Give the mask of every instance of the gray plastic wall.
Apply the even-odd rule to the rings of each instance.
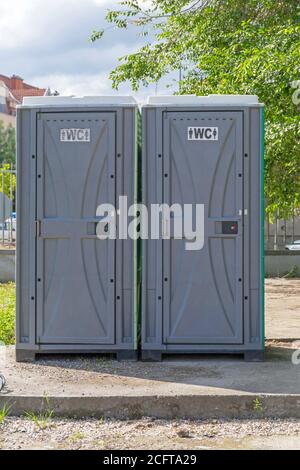
[[[143,107],[142,118],[143,145],[142,150],[142,195],[144,204],[167,202],[164,198],[163,180],[165,175],[164,150],[168,136],[164,132],[164,122],[170,113],[183,113],[185,117],[196,112],[210,112],[217,116],[220,112],[220,121],[225,112],[238,113],[242,114],[242,152],[243,194],[241,203],[246,211],[243,216],[242,279],[242,309],[240,313],[242,324],[242,338],[239,344],[220,344],[216,343],[204,344],[183,340],[174,345],[165,340],[165,285],[168,278],[164,279],[164,264],[170,265],[173,261],[164,253],[163,242],[167,248],[171,241],[149,240],[143,242],[142,321],[142,348],[144,359],[159,358],[160,353],[182,352],[243,353],[255,357],[255,353],[261,354],[264,348],[264,303],[263,280],[263,238],[262,234],[263,220],[263,111],[262,105],[232,106],[219,106],[215,105],[200,107],[184,105],[176,106],[168,105],[148,105]],[[199,296],[199,306],[203,299]]]
[[[69,352],[126,351],[136,351],[137,346],[136,331],[136,291],[134,283],[135,269],[134,243],[130,240],[115,240],[115,275],[111,281],[114,286],[115,301],[113,314],[115,318],[113,335],[114,339],[113,344],[97,343],[99,344],[85,344],[79,340],[76,344],[67,344],[56,342],[45,344],[40,344],[37,329],[37,324],[41,314],[38,304],[37,253],[36,218],[38,202],[37,195],[37,174],[40,163],[43,156],[39,154],[37,129],[41,113],[61,113],[62,119],[65,113],[112,113],[115,119],[114,156],[116,202],[119,195],[127,194],[128,198],[128,204],[132,204],[135,196],[134,188],[137,148],[136,128],[137,106],[123,105],[67,106],[59,106],[21,106],[17,111],[17,258],[16,267],[17,301],[16,336],[17,359],[25,360],[34,358],[36,353],[53,352]],[[84,311],[82,320],[84,323]]]

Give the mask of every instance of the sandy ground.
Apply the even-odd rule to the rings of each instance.
[[[0,241],[0,250],[15,250],[16,248],[15,244],[5,243],[1,243]],[[0,234],[1,236],[1,232],[0,230]]]
[[[0,426],[0,449],[144,449],[158,450],[167,449],[296,449],[300,450],[300,422],[296,420],[242,420],[168,421],[156,420],[148,418],[142,420],[127,422],[123,421],[85,420],[63,420],[53,419],[37,422],[24,418],[7,418]]]
[[[266,279],[265,284],[266,328],[266,337],[274,339],[282,338],[295,339],[300,339],[300,279],[282,279]]]

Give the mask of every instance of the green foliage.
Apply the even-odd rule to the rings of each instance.
[[[2,170],[10,170],[12,164],[13,166],[15,162],[16,145],[15,142],[15,129],[11,125],[6,128],[1,120],[0,121],[0,182],[0,192],[3,192],[3,184],[4,182],[4,194],[9,198],[14,197],[14,193],[16,185],[16,175]]]
[[[264,411],[263,406],[260,399],[259,398],[255,398],[255,400],[253,400],[253,410],[260,415],[263,415]]]
[[[43,409],[38,413],[37,414],[32,411],[26,412],[25,411],[25,415],[29,420],[33,421],[40,430],[44,430],[47,428],[50,421],[53,416],[54,411],[50,406],[50,401],[48,396],[44,394],[43,401]]]
[[[15,283],[6,283],[8,284],[1,283],[0,286],[0,341],[4,342],[4,344],[13,344],[15,340]]]
[[[1,424],[5,421],[6,417],[9,415],[11,409],[11,405],[8,405],[6,402],[0,410],[0,424]]]
[[[180,68],[183,72],[179,93],[203,95],[214,93],[231,94],[256,94],[266,106],[266,131],[265,192],[268,212],[271,218],[276,212],[279,217],[287,217],[292,213],[293,206],[300,207],[300,96],[299,92],[300,84],[295,83],[300,77],[300,23],[299,19],[300,7],[299,0],[197,0],[153,0],[150,4],[131,0],[122,2],[119,10],[109,11],[106,18],[108,22],[119,28],[127,28],[130,24],[141,28],[143,35],[150,33],[156,39],[148,42],[135,53],[120,58],[120,64],[109,74],[116,89],[123,81],[129,81],[133,89],[137,90],[140,86],[155,82],[165,75]]]
[[[15,129],[10,125],[6,128],[0,119],[0,163],[10,163],[14,164],[15,162],[16,149],[15,136]]]
[[[76,432],[72,434],[69,438],[70,442],[74,444],[83,439],[84,439],[85,435],[81,432],[80,431],[76,431]]]
[[[96,31],[98,30],[93,30],[90,37],[90,42],[94,43],[94,42],[98,40],[103,36],[104,32],[104,30]]]
[[[14,196],[16,185],[16,174],[14,173],[9,173],[8,170],[10,170],[11,166],[9,163],[5,163],[1,165],[0,170],[0,192],[3,192],[3,182],[4,184],[4,193],[9,199],[14,198]]]
[[[284,275],[283,278],[289,279],[293,279],[298,277],[298,267],[295,265],[293,265],[289,272]]]

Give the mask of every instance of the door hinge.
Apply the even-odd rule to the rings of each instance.
[[[35,235],[37,239],[40,235],[41,229],[41,222],[40,220],[36,220],[35,223]]]

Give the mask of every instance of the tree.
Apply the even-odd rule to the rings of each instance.
[[[15,142],[15,129],[10,125],[6,128],[0,119],[0,164],[7,163],[15,164],[16,145]]]
[[[3,185],[4,187],[4,194],[10,199],[14,202],[15,200],[16,179],[16,175],[15,172],[11,171],[11,164],[7,163],[5,163],[1,165],[0,170],[0,192],[3,193]]]
[[[155,38],[148,42],[135,53],[120,58],[120,64],[111,72],[110,77],[115,88],[125,81],[129,81],[133,89],[137,90],[140,86],[155,82],[170,72],[181,68],[183,72],[180,84],[180,93],[194,93],[198,95],[217,93],[257,94],[261,102],[266,103],[266,123],[265,190],[268,212],[271,218],[276,214],[282,217],[287,217],[292,213],[293,207],[300,207],[300,115],[300,99],[293,102],[292,97],[295,91],[291,84],[300,79],[300,24],[299,20],[300,8],[299,0],[179,0],[154,0],[150,3],[136,0],[120,1],[120,10],[109,10],[106,19],[117,28],[126,29],[130,24],[140,28],[142,36]],[[101,38],[105,31],[93,31],[91,40],[95,41]]]
[[[15,154],[16,150],[15,137],[15,129],[11,125],[6,128],[0,119],[0,165],[1,163],[0,172],[0,192],[4,193],[8,198],[12,198],[14,200],[15,194],[16,180],[16,176],[14,172],[10,172],[11,167],[15,162]]]

